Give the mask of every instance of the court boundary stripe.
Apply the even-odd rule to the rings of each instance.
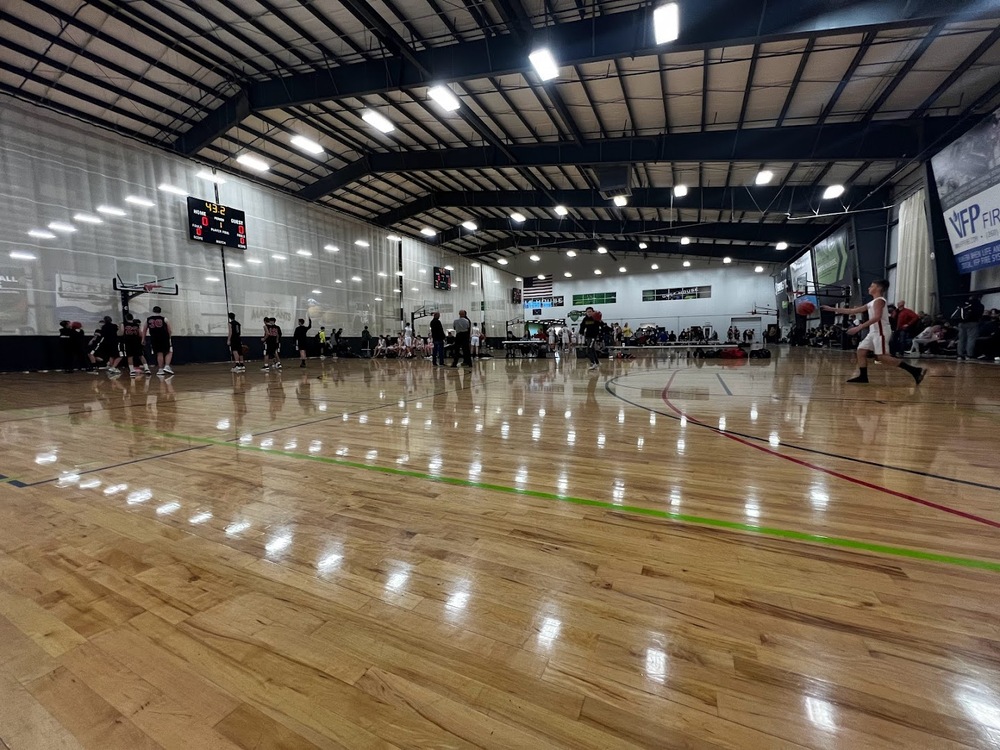
[[[719,435],[774,457],[800,465],[866,488],[892,496],[981,524],[1000,529],[1000,522],[931,501],[906,493],[876,484],[784,454],[762,445],[758,445],[740,436],[715,427],[689,415],[671,402],[668,393],[674,379],[681,370],[676,370],[661,391],[662,400],[675,412],[697,426],[705,428]]]
[[[732,392],[726,383],[723,379],[721,373],[717,373],[717,377],[720,383],[728,396],[733,396]]]
[[[1000,562],[927,551],[774,527],[758,526],[708,517],[676,513],[659,509],[617,504],[611,502],[445,476],[435,475],[413,470],[366,464],[339,458],[272,449],[209,438],[162,432],[154,432],[163,437],[201,443],[205,445],[250,451],[266,455],[303,460],[390,475],[421,479],[441,484],[492,491],[536,499],[567,503],[580,506],[598,508],[612,512],[643,516],[695,526],[702,526],[746,533],[752,536],[769,537],[923,561],[1000,572]]]
[[[942,481],[996,491],[1000,492],[1000,486],[993,485],[941,475],[910,468],[890,465],[791,443],[781,442],[782,447],[822,456],[883,469],[906,473]],[[613,390],[612,386],[635,389],[636,387],[621,385],[616,381],[625,376],[616,376],[605,383],[605,391],[615,398],[626,403],[649,412],[677,421],[681,418],[675,414],[669,413],[629,399]],[[735,435],[750,441],[764,442],[765,438],[747,433],[727,430],[727,434]],[[698,426],[714,429],[711,425],[699,424]]]

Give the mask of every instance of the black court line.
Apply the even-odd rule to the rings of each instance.
[[[717,377],[720,383],[724,389],[727,395],[731,396],[734,395],[723,379],[721,374],[717,373]]]
[[[195,446],[190,446],[165,453],[148,456],[114,464],[76,472],[75,473],[79,475],[83,475],[120,467],[171,456],[186,452],[212,447],[209,445],[199,445]],[[28,483],[11,481],[7,483],[19,487],[33,487],[60,480],[61,476],[47,479]]]
[[[854,463],[906,473],[947,482],[996,491],[1000,491],[1000,486],[997,486],[935,474],[915,469],[900,467],[830,452],[789,443],[781,442],[783,447]],[[618,377],[616,377],[605,383],[605,390],[614,397],[624,402],[650,412],[658,414],[679,422],[680,417],[672,413],[656,409],[640,403],[635,402],[615,392],[611,387],[617,384]],[[727,433],[752,441],[764,443],[770,440],[755,435],[728,430]],[[696,424],[695,426],[713,430],[711,425]]]

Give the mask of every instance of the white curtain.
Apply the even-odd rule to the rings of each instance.
[[[936,278],[925,206],[926,198],[925,189],[920,189],[903,200],[899,207],[899,220],[896,286],[894,293],[890,292],[891,298],[905,301],[908,307],[919,312],[936,313]]]

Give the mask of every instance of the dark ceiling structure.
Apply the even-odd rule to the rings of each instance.
[[[60,111],[392,230],[490,261],[538,249],[732,258],[783,263],[829,231],[845,212],[886,206],[895,186],[917,179],[920,163],[996,107],[1000,98],[1000,3],[995,0],[840,0],[812,3],[787,0],[708,0],[679,3],[679,37],[658,44],[652,18],[660,4],[622,0],[315,0],[295,3],[287,0],[21,0],[0,6],[0,92]],[[548,48],[558,64],[558,77],[543,82],[528,59],[533,50]],[[427,93],[434,86],[446,86],[459,106],[449,112]],[[252,171],[236,158],[250,154],[267,163],[267,171]],[[372,112],[390,121],[391,133],[372,127]],[[823,199],[830,185],[844,185],[843,196]],[[313,143],[313,154],[291,141],[301,135]]]

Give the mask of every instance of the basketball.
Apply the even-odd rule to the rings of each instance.
[[[795,307],[797,315],[804,317],[807,317],[814,313],[816,309],[814,303],[809,300],[802,300],[797,302]]]
[[[82,329],[82,323],[78,321],[75,321],[71,323],[70,327],[73,329]]]

